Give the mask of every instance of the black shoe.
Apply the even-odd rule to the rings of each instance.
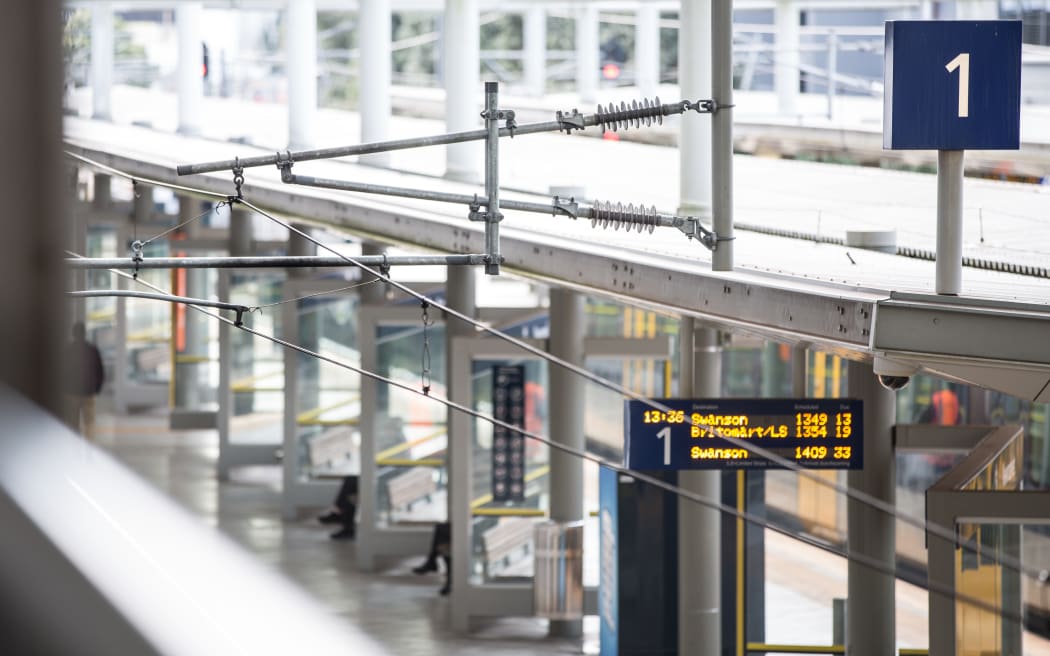
[[[439,591],[440,596],[448,596],[450,592],[450,586],[446,584],[446,585],[442,587]]]
[[[355,529],[349,527],[345,527],[342,529],[334,533],[330,534],[330,538],[334,540],[351,540],[355,538]]]
[[[420,575],[432,572],[435,572],[439,569],[435,560],[428,560],[421,565],[416,567],[412,570],[415,574]]]
[[[342,523],[343,518],[340,512],[335,511],[331,511],[317,517],[318,521],[323,524],[335,524]]]

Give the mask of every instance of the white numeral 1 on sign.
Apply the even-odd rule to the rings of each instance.
[[[964,52],[959,54],[944,66],[949,73],[959,69],[958,104],[958,117],[963,118],[968,117],[969,75],[969,66],[970,54]]]
[[[664,439],[664,465],[670,465],[671,461],[671,427],[667,426],[659,431],[656,436],[660,439]]]

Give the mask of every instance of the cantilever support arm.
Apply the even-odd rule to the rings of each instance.
[[[552,121],[506,126],[498,129],[499,138],[541,133],[579,130],[597,126],[610,130],[624,129],[661,122],[663,117],[693,111],[700,113],[712,113],[718,109],[711,100],[683,101],[663,105],[657,100],[631,104],[610,105],[592,114],[581,114],[574,110],[570,112],[557,112],[557,119]],[[487,127],[474,130],[438,135],[294,152],[288,151],[271,155],[232,159],[193,164],[180,165],[176,169],[178,176],[230,170],[237,166],[243,169],[297,162],[363,155],[390,151],[484,140],[490,135]]]
[[[236,312],[234,325],[238,327],[243,326],[243,314],[251,310],[248,306],[204,299],[185,297],[163,294],[125,290],[89,290],[85,291],[71,291],[66,294],[76,298],[99,297],[130,297],[164,301],[168,302],[230,310]]]

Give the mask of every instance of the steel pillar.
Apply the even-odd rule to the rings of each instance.
[[[177,88],[178,102],[178,132],[187,135],[195,135],[200,133],[203,120],[203,106],[204,84],[202,73],[203,54],[202,39],[203,4],[199,2],[183,2],[175,6],[178,44]]]
[[[591,3],[585,3],[576,9],[575,16],[575,29],[577,68],[576,75],[577,92],[582,102],[591,103],[595,102],[597,97],[600,61],[599,56],[599,15],[597,7]]]
[[[964,150],[939,150],[938,155],[938,170],[937,181],[936,294],[957,295],[961,293],[962,262],[962,222],[963,206]]]
[[[849,472],[847,477],[849,489],[868,494],[892,506],[895,502],[895,474],[893,444],[893,427],[895,423],[895,393],[884,388],[878,382],[870,363],[850,361],[848,365],[848,381],[849,397],[863,400],[864,466],[862,470]],[[895,654],[895,577],[891,574],[884,574],[854,560],[848,562],[848,585],[846,651],[852,656]],[[847,540],[849,553],[866,556],[880,562],[892,570],[895,566],[895,525],[893,516],[850,498],[847,502]]]
[[[360,36],[360,75],[359,106],[361,125],[361,143],[382,142],[388,138],[388,126],[391,113],[390,88],[391,82],[391,11],[390,0],[369,0],[359,4],[359,24],[357,32]],[[359,158],[360,163],[376,166],[390,166],[390,153],[385,152],[364,155]]]
[[[524,74],[524,84],[528,95],[537,97],[545,95],[546,85],[546,58],[547,16],[545,8],[537,5],[528,7],[523,16],[523,38],[524,56],[523,60]]]
[[[636,10],[635,47],[635,82],[640,96],[644,98],[650,98],[657,95],[657,89],[660,82],[660,28],[659,24],[660,14],[659,8],[650,4],[643,4]],[[705,96],[690,96],[683,91],[683,97],[707,97]],[[685,44],[680,43],[680,47]]]
[[[290,230],[287,250],[288,256],[315,256],[317,253],[317,246],[305,236]],[[289,278],[296,278],[309,277],[315,270],[311,267],[297,267],[285,269]],[[299,230],[308,236],[312,236],[313,228],[303,224],[292,224],[292,227]]]
[[[778,113],[785,117],[796,117],[798,113],[798,101],[800,92],[800,13],[797,0],[777,0],[774,12],[775,31],[774,82],[778,104]]]
[[[478,0],[445,0],[443,59],[443,71],[445,79],[446,105],[445,119],[447,132],[459,132],[476,128],[478,123],[480,96],[478,92],[480,61],[480,34]],[[445,177],[471,183],[477,182],[480,178],[478,152],[477,148],[468,143],[446,145],[446,168]]]
[[[315,0],[288,0],[286,8],[286,53],[288,88],[289,149],[296,150],[314,147],[317,106],[317,25]]]
[[[555,364],[549,368],[550,395],[549,400],[550,435],[552,440],[581,451],[585,450],[584,422],[585,382],[581,377]],[[550,355],[578,366],[584,366],[585,308],[585,297],[577,292],[561,288],[552,288],[550,292]],[[552,449],[550,453],[551,476],[550,481],[550,519],[556,522],[572,522],[583,520],[583,462],[575,456]],[[582,620],[550,620],[549,630],[550,636],[575,637],[582,635]]]
[[[712,217],[712,184],[711,173],[713,132],[708,123],[712,117],[690,115],[682,117],[680,124],[679,146],[680,180],[680,204],[679,213],[697,216],[706,222]],[[711,14],[705,0],[682,0],[680,19],[679,62],[679,82],[682,96],[689,98],[710,98],[712,74],[711,27]]]
[[[713,227],[718,239],[712,258],[712,268],[716,271],[729,271],[733,269],[734,234],[733,220],[733,109],[732,0],[714,0],[711,4],[711,32],[712,96],[717,106],[712,118],[712,191]]]
[[[114,58],[114,18],[112,4],[108,2],[97,2],[92,5],[91,12],[91,67],[92,103],[92,118],[109,121],[112,117],[111,111]]]
[[[721,519],[718,511],[683,500],[679,505],[679,653],[700,656],[721,656]],[[721,349],[718,330],[706,327],[696,328],[693,319],[683,319],[680,329],[682,366],[679,393],[684,398],[715,398],[721,395]],[[721,502],[721,476],[719,471],[679,471],[679,488],[705,497],[716,503]],[[692,381],[686,377],[692,371]]]

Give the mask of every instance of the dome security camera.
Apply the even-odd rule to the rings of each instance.
[[[919,369],[915,366],[901,361],[895,360],[876,354],[873,360],[873,370],[880,384],[885,388],[892,391],[897,391],[907,386],[913,376]]]

